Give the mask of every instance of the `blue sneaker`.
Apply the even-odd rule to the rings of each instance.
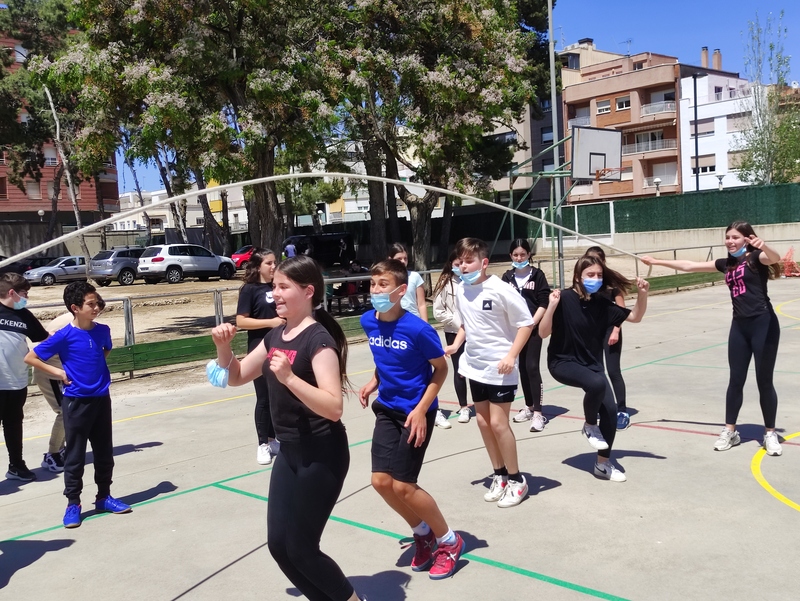
[[[630,424],[630,417],[628,413],[622,411],[617,413],[617,430],[624,430],[628,428]]]
[[[63,524],[65,528],[78,528],[81,524],[81,505],[70,504],[68,505],[63,518]]]
[[[131,506],[119,500],[109,496],[95,501],[95,507],[98,512],[110,512],[116,514],[122,514],[131,512],[132,510]]]

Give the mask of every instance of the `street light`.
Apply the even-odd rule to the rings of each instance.
[[[718,188],[721,192],[723,189],[723,178],[726,176],[723,174],[721,174],[716,176],[719,182],[718,187]]]
[[[37,213],[40,218],[40,222],[43,222],[43,216],[45,215],[45,211],[43,209],[39,209],[37,212]]]
[[[654,177],[653,182],[656,188],[656,197],[660,197],[660,185],[662,181],[660,177]]]

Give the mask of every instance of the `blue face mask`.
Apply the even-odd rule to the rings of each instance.
[[[229,370],[228,368],[223,368],[218,364],[216,360],[212,360],[207,363],[206,368],[207,379],[213,386],[223,388],[228,386]],[[233,355],[228,365],[229,367],[233,360]]]
[[[27,304],[28,300],[24,297],[20,297],[20,299],[19,300],[14,302],[13,305],[13,309],[16,310],[21,310],[25,308]]]
[[[481,277],[482,271],[478,270],[473,272],[467,273],[462,273],[460,277],[462,281],[468,285],[472,285],[476,283],[477,280]]]
[[[530,265],[529,261],[525,261],[521,262],[512,261],[512,266],[516,269],[523,269],[529,266]]]
[[[380,313],[384,313],[390,310],[395,305],[397,301],[390,301],[390,295],[393,294],[399,287],[399,286],[392,291],[387,293],[370,293],[370,301],[374,309]]]
[[[459,267],[452,267],[452,271],[454,275],[460,278],[462,277],[462,273]]]
[[[745,243],[739,250],[729,253],[732,257],[736,258],[740,257],[746,253],[747,251],[747,243]]]
[[[583,286],[587,293],[591,294],[595,293],[600,290],[603,284],[603,279],[587,278],[583,278],[582,281]]]

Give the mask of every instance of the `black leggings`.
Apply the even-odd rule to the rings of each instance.
[[[542,412],[543,388],[543,383],[540,369],[541,351],[543,342],[537,331],[534,331],[529,338],[519,355],[519,366],[521,385],[523,391],[526,407],[532,407],[534,411]]]
[[[300,442],[282,441],[280,454],[276,457],[270,480],[267,523],[268,529],[268,547],[272,556],[288,579],[311,601],[346,601],[355,591],[337,564],[320,550],[321,536],[341,491],[349,466],[350,458],[346,433],[342,431],[328,435],[312,437]]]
[[[25,465],[23,458],[23,427],[24,413],[23,408],[25,404],[27,395],[27,387],[19,390],[0,390],[0,420],[2,424],[10,465],[17,467]]]
[[[458,373],[459,365],[459,360],[464,350],[464,344],[462,344],[456,352],[450,357],[453,365],[453,384],[460,407],[466,407],[468,403],[467,398],[467,382],[466,378]],[[456,337],[456,333],[445,332],[445,338],[447,345],[451,345],[454,341]]]
[[[626,397],[626,386],[621,371],[622,332],[619,333],[619,339],[617,343],[613,345],[609,345],[608,340],[613,328],[613,327],[607,331],[604,345],[604,352],[606,369],[616,399],[617,407],[617,411],[623,412],[627,412]]]
[[[272,421],[269,403],[268,386],[264,377],[260,376],[254,380],[254,385],[256,397],[256,402],[254,414],[255,423],[258,440],[259,445],[267,443],[270,439],[275,439],[275,432]]]
[[[729,336],[728,357],[730,369],[730,378],[726,396],[726,424],[736,424],[743,400],[743,388],[746,381],[751,355],[755,358],[756,377],[765,428],[774,429],[777,410],[777,396],[773,383],[773,374],[775,366],[780,336],[780,329],[777,317],[773,311],[753,317],[733,319]]]
[[[584,366],[572,361],[560,361],[549,365],[549,370],[552,376],[559,382],[566,385],[580,388],[584,390],[583,408],[586,424],[597,425],[597,416],[599,411],[600,419],[599,425],[602,435],[610,447],[606,450],[598,451],[598,455],[609,458],[616,432],[616,415],[617,409],[612,391],[607,378],[603,372],[596,372]]]

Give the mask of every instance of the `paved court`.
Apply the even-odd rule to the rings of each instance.
[[[778,426],[786,440],[782,457],[764,457],[758,442],[764,431],[752,372],[739,425],[744,444],[722,454],[711,450],[724,418],[724,394],[727,381],[727,335],[731,312],[727,289],[721,286],[652,297],[644,323],[624,325],[623,364],[634,425],[618,435],[613,455],[630,479],[621,485],[592,477],[593,453],[581,434],[581,393],[559,386],[545,373],[545,412],[552,419],[543,433],[531,434],[524,425],[514,425],[522,468],[532,489],[529,498],[516,508],[500,509],[482,499],[491,469],[475,422],[434,431],[420,483],[435,496],[452,526],[462,532],[469,548],[455,577],[438,583],[410,570],[411,551],[399,547],[398,539],[408,534],[404,525],[369,487],[372,414],[350,398],[344,411],[352,455],[349,477],[321,544],[370,601],[527,598],[555,600],[604,599],[758,599],[792,594],[798,578],[792,542],[800,528],[800,436],[800,408],[796,402],[800,368],[800,280],[779,280],[769,285],[783,331],[775,381],[779,397]],[[274,565],[264,544],[269,470],[256,465],[252,387],[215,389],[198,378],[177,374],[188,381],[177,394],[119,397],[115,402],[115,495],[135,505],[133,514],[91,516],[75,531],[59,526],[65,505],[60,476],[37,469],[40,480],[33,483],[0,482],[0,598],[12,600],[143,599],[165,600],[282,599],[300,595]],[[355,387],[365,383],[373,367],[368,347],[352,345],[349,372]],[[31,465],[45,448],[49,424],[42,420],[26,427],[26,457]],[[458,407],[449,380],[441,396],[445,409]],[[83,508],[89,508],[95,491],[89,466]]]

